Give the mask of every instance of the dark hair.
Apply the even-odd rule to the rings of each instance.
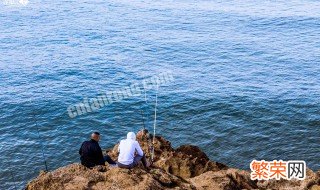
[[[98,132],[94,132],[92,133],[99,136],[101,134]]]

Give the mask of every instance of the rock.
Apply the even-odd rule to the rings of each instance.
[[[162,137],[156,136],[154,139],[154,161],[153,168],[147,172],[141,165],[135,168],[130,170],[114,167],[104,166],[97,167],[93,169],[89,169],[79,164],[72,164],[47,173],[41,172],[38,177],[29,182],[26,187],[26,190],[81,190],[130,189],[136,190],[178,189],[195,190],[193,189],[206,190],[223,190],[258,189],[297,189],[301,190],[306,189],[319,190],[320,184],[320,171],[315,173],[307,168],[307,178],[303,181],[293,180],[279,180],[259,181],[250,179],[250,172],[233,168],[229,168],[225,165],[217,162],[211,161],[205,153],[201,151],[198,147],[190,145],[185,145],[181,146],[176,149],[172,148],[171,143]],[[151,158],[153,137],[145,129],[137,134],[137,138],[147,158]],[[117,159],[118,144],[107,152],[113,159]]]
[[[234,169],[226,169],[228,170],[213,171],[209,171],[202,174],[196,177],[189,179],[189,180],[197,189],[204,190],[208,189],[213,190],[223,190],[228,189],[232,190],[253,189],[257,189],[258,187],[255,181],[250,180],[250,172]]]
[[[106,167],[106,172],[100,172],[94,169],[89,169],[79,164],[72,164],[48,173],[43,173],[33,180],[27,185],[26,190],[55,190],[62,189],[69,190],[90,189],[94,190],[115,189],[163,189],[173,188],[177,187],[187,189],[195,189],[192,185],[185,182],[179,178],[163,171],[159,169],[152,169],[148,172],[140,168],[135,168],[131,170],[123,169],[115,167],[113,168]]]
[[[89,169],[79,164],[72,164],[65,167],[60,168],[54,171],[46,173],[41,173],[38,177],[28,184],[27,189],[41,190],[60,189],[84,189],[88,188],[93,184],[97,183],[104,180],[105,178],[102,172],[98,172],[98,171],[93,169]]]
[[[320,190],[320,185],[314,185],[309,189],[312,190]]]
[[[319,185],[320,183],[320,178],[319,174],[315,173],[311,170],[307,168],[306,173],[306,179],[304,180],[283,180],[285,179],[278,180],[278,181],[274,179],[266,181],[260,181],[259,180],[258,185],[260,188],[271,189],[275,189],[284,190],[288,189],[297,190],[311,189],[311,187],[317,184]],[[317,187],[312,187],[315,188]]]
[[[187,145],[181,146],[175,150],[172,147],[170,142],[166,140],[162,137],[156,137],[154,145],[154,154],[155,152],[154,161],[154,166],[163,169],[167,172],[180,177],[184,178],[188,178],[196,176],[210,170],[216,170],[225,169],[228,167],[223,164],[218,163],[210,161],[206,154],[200,150],[197,146]],[[143,130],[137,133],[137,138],[144,152],[146,153],[147,157],[150,157],[151,155],[152,148],[149,147],[152,145],[152,137],[147,130]]]
[[[184,145],[173,151],[175,152],[168,157],[164,157],[154,163],[156,166],[161,168],[170,173],[183,178],[188,178],[192,177],[197,176],[207,171],[214,170],[218,170],[225,169],[228,167],[222,164],[210,161],[206,154],[201,151],[198,147],[190,145]]]

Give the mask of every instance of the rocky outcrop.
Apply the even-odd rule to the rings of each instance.
[[[47,173],[41,172],[39,176],[27,184],[26,190],[57,190],[61,189],[70,190],[82,190],[90,189],[95,190],[118,189],[148,190],[167,189],[182,189],[217,190],[266,189],[301,190],[305,189],[320,190],[320,172],[315,173],[308,169],[306,179],[302,181],[294,180],[284,180],[254,181],[250,179],[250,172],[233,168],[229,168],[225,165],[217,162],[211,161],[204,152],[201,151],[198,147],[190,145],[184,145],[176,149],[173,149],[170,142],[161,137],[156,136],[154,140],[154,163],[152,169],[147,171],[140,166],[130,170],[107,166],[100,168],[89,169],[79,164],[72,164]],[[151,144],[152,138],[147,131],[140,131],[137,135],[137,139],[149,159],[152,151]],[[115,160],[117,157],[117,145],[107,153]]]
[[[180,187],[186,189],[193,189],[192,185],[175,176],[157,169],[153,169],[148,172],[142,169],[138,168],[130,170],[115,167],[113,168],[105,167],[103,173],[96,168],[94,169],[89,169],[79,164],[72,164],[48,173],[42,173],[27,185],[26,189],[31,190],[57,190],[61,189],[70,190],[77,190],[94,189],[98,190],[113,189],[135,189],[139,190],[148,189],[159,189]]]

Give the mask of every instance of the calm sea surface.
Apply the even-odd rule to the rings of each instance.
[[[305,160],[309,168],[319,171],[320,140],[320,2],[310,0],[288,1],[197,1],[182,0],[174,1],[102,1],[66,0],[62,1],[42,0],[30,0],[26,5],[8,5],[8,1],[0,0],[0,189],[20,189],[44,168],[41,146],[50,170],[79,161],[78,149],[82,141],[86,140],[91,131],[96,130],[102,133],[101,147],[110,147],[124,137],[128,131],[137,131],[142,128],[141,109],[145,112],[147,128],[152,129],[155,100],[155,89],[146,92],[147,103],[144,99],[144,95],[130,98],[107,106],[98,111],[71,119],[66,112],[68,106],[98,95],[102,92],[112,91],[166,71],[173,71],[175,81],[159,88],[158,97],[158,118],[157,133],[171,141],[174,147],[184,144],[193,144],[202,148],[213,160],[244,169],[249,169],[249,164],[253,159],[276,160]]]

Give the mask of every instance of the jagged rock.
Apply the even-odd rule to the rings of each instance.
[[[306,179],[304,180],[293,180],[295,179],[289,180],[283,180],[285,179],[278,180],[278,181],[274,179],[266,181],[260,181],[258,182],[258,186],[261,188],[267,189],[271,189],[288,190],[286,189],[295,190],[304,190],[311,189],[312,185],[314,189],[315,188],[317,187],[313,185],[315,185],[320,184],[320,178],[319,174],[315,173],[311,170],[307,168],[306,173]]]
[[[302,181],[292,180],[293,181],[284,180],[254,181],[250,179],[250,172],[242,170],[230,168],[223,164],[209,160],[208,156],[197,147],[190,145],[183,145],[176,149],[172,148],[171,143],[162,137],[155,137],[153,145],[153,137],[145,130],[137,133],[137,138],[147,158],[151,158],[152,148],[154,144],[154,166],[150,171],[146,171],[141,165],[131,170],[109,167],[89,169],[79,164],[72,164],[47,173],[41,172],[37,178],[28,183],[26,190],[82,190],[129,189],[137,190],[180,189],[192,190],[196,189],[203,190],[223,190],[258,189],[283,189],[302,190],[306,189],[319,190],[320,184],[320,171],[315,173],[308,169],[306,179]],[[118,144],[107,152],[113,159],[117,159]]]
[[[223,164],[210,161],[206,154],[200,150],[197,146],[189,145],[185,145],[181,146],[175,150],[172,147],[170,142],[161,137],[156,137],[154,145],[155,154],[154,159],[154,164],[155,166],[163,169],[169,173],[184,178],[188,178],[196,176],[201,174],[207,171],[214,170],[218,170],[225,169],[228,167]],[[151,141],[152,137],[147,130],[142,130],[137,135],[137,139],[142,146],[143,150],[149,155],[151,154],[149,146],[152,145]]]
[[[320,185],[314,185],[309,189],[312,190],[320,190]]]
[[[198,147],[190,145],[183,145],[174,151],[174,153],[169,156],[170,157],[164,158],[156,162],[155,165],[163,169],[168,172],[180,177],[184,178],[188,178],[192,177],[197,176],[207,171],[214,170],[218,170],[225,169],[228,167],[222,164],[210,161],[206,154],[201,151]]]
[[[61,189],[83,189],[90,188],[91,185],[99,182],[104,180],[105,178],[102,172],[98,172],[97,170],[93,169],[89,169],[79,164],[72,164],[65,167],[60,168],[52,172],[45,173],[43,172],[35,179],[29,183],[26,189],[40,190]]]
[[[190,179],[189,180],[197,189],[204,190],[224,190],[228,189],[232,190],[253,189],[257,189],[258,187],[255,181],[250,180],[250,176],[249,172],[235,169],[226,169],[228,170],[213,171],[209,171],[198,176]]]
[[[115,167],[113,168],[106,167],[105,172],[101,172],[96,169],[89,169],[79,164],[72,164],[51,172],[45,173],[41,173],[37,178],[33,180],[27,185],[26,190],[60,190],[58,189],[73,190],[90,189],[94,190],[117,189],[155,189],[173,189],[177,187],[185,189],[195,189],[192,185],[173,175],[165,172],[159,169],[152,169],[148,172],[140,168],[135,168],[131,170],[123,169]]]

